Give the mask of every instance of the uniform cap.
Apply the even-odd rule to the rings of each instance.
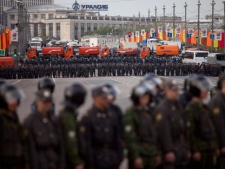
[[[41,90],[40,90],[35,93],[38,98],[42,101],[45,102],[49,102],[53,100],[53,97],[51,91],[47,89],[43,89]]]
[[[109,98],[108,97],[112,96],[110,92],[110,91],[106,86],[102,85],[103,86],[98,86],[94,88],[93,88],[92,92],[92,96],[94,97],[98,96],[103,97]]]

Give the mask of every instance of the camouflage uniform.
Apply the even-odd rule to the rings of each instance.
[[[59,120],[60,126],[62,131],[66,154],[66,161],[67,167],[68,169],[73,168],[74,168],[79,165],[83,163],[82,162],[80,155],[78,143],[78,128],[77,117],[76,112],[75,114],[73,110],[66,109],[63,109],[60,113]]]
[[[28,166],[27,149],[25,141],[26,141],[26,133],[22,125],[20,125],[18,117],[16,113],[9,115],[0,111],[0,168],[3,169],[22,169]]]
[[[143,165],[144,165],[143,169],[152,169],[156,167],[154,161],[156,156],[159,155],[159,150],[157,146],[157,141],[156,132],[154,128],[153,119],[151,115],[147,111],[139,109],[139,108],[134,106],[127,110],[127,111],[123,118],[124,126],[124,130],[126,142],[128,148],[129,154],[129,167],[130,169],[134,168],[133,163],[135,159],[140,158],[143,160]]]
[[[187,116],[189,131],[190,141],[192,154],[199,152],[201,155],[201,159],[199,162],[192,160],[191,164],[190,164],[193,169],[212,169],[213,167],[213,156],[214,152],[217,148],[218,144],[217,145],[216,134],[215,129],[207,107],[202,104],[197,102],[191,101],[186,107],[185,111]]]

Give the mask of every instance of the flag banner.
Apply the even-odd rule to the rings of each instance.
[[[215,34],[215,40],[220,41],[222,40],[222,32],[221,31],[217,31]]]
[[[167,27],[166,29],[166,33],[172,33],[172,31],[171,27]]]
[[[163,31],[161,26],[159,27],[158,28],[158,33],[162,33]]]
[[[207,38],[208,35],[207,28],[202,28],[201,31],[201,37],[203,38]]]
[[[141,36],[145,36],[145,29],[142,29],[141,32]]]
[[[188,28],[188,34],[191,34],[192,37],[194,34],[194,29],[192,28]]]
[[[181,27],[177,27],[176,30],[176,34],[181,34]]]

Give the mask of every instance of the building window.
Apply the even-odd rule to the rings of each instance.
[[[42,36],[46,36],[46,24],[42,24],[41,27],[42,30],[41,31]]]
[[[104,27],[104,24],[102,22],[100,25],[100,28]]]
[[[98,23],[94,23],[94,31],[97,30],[98,25],[96,24]]]
[[[49,37],[53,37],[53,23],[49,23]]]
[[[34,36],[37,37],[38,35],[38,24],[36,22],[34,25]]]
[[[33,19],[38,19],[38,15],[37,14],[33,14]]]
[[[10,15],[10,20],[15,20],[15,15]]]
[[[49,14],[49,19],[53,19],[53,14]]]
[[[56,23],[56,36],[59,40],[60,38],[60,23]]]
[[[74,39],[78,39],[78,23],[75,23],[74,26]]]
[[[46,14],[41,14],[41,19],[46,19]]]
[[[84,36],[84,23],[81,23],[81,37]]]
[[[11,24],[11,29],[14,29],[15,28],[15,24]]]
[[[91,23],[87,23],[87,31],[91,31]]]

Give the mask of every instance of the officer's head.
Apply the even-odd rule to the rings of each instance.
[[[190,83],[190,92],[194,98],[195,97],[200,98],[201,100],[205,99],[208,95],[209,90],[213,87],[211,81],[206,77],[202,75],[198,75],[197,77],[192,79]]]
[[[64,99],[63,103],[65,106],[65,107],[74,109],[77,108],[83,104],[85,100],[85,95],[86,97],[87,92],[83,85],[79,83],[72,83],[71,85],[65,88],[64,93]]]
[[[20,102],[24,97],[25,96],[22,90],[21,90],[14,86],[10,84],[2,84],[0,87],[0,109],[7,110],[5,111],[11,112],[15,112],[20,103]]]
[[[49,112],[51,108],[53,103],[53,99],[52,92],[48,89],[40,89],[42,90],[38,90],[35,94],[36,94],[36,100],[37,108],[38,112],[45,114]]]
[[[156,91],[155,86],[150,84],[151,83],[145,83],[143,82],[139,84],[132,89],[131,97],[131,101],[132,101],[134,105],[138,106],[142,106],[144,107],[148,105],[150,101],[151,97],[152,96],[156,94]]]
[[[174,101],[178,100],[179,96],[179,90],[177,82],[174,80],[169,80],[171,79],[165,81],[165,92],[167,99]]]
[[[187,75],[187,79],[186,77],[184,81],[184,86],[183,90],[185,91],[189,91],[190,87],[190,83],[192,79],[196,78],[198,76],[196,74],[192,74],[188,76]]]
[[[112,97],[109,98],[109,102],[112,103],[114,100],[115,102],[115,100],[118,94],[119,96],[120,92],[119,88],[114,85],[108,83],[103,85],[103,86],[107,87],[109,91],[109,93],[110,93]]]
[[[217,87],[220,91],[221,90],[225,92],[225,74],[221,74],[223,75],[220,75],[217,83]]]
[[[158,91],[162,90],[163,86],[163,82],[162,82],[161,78],[153,73],[150,73],[146,74],[142,80],[142,81],[151,82],[149,83],[154,83],[156,86],[158,90]]]
[[[110,93],[110,91],[106,86],[102,85],[100,86],[98,86],[94,88],[93,87],[92,94],[94,101],[94,105],[98,108],[102,110],[106,109],[109,105],[110,102],[108,101],[113,97]]]
[[[45,77],[43,78],[41,78],[38,83],[38,90],[47,89],[53,93],[55,88],[55,82],[51,79],[53,78],[49,78]]]

